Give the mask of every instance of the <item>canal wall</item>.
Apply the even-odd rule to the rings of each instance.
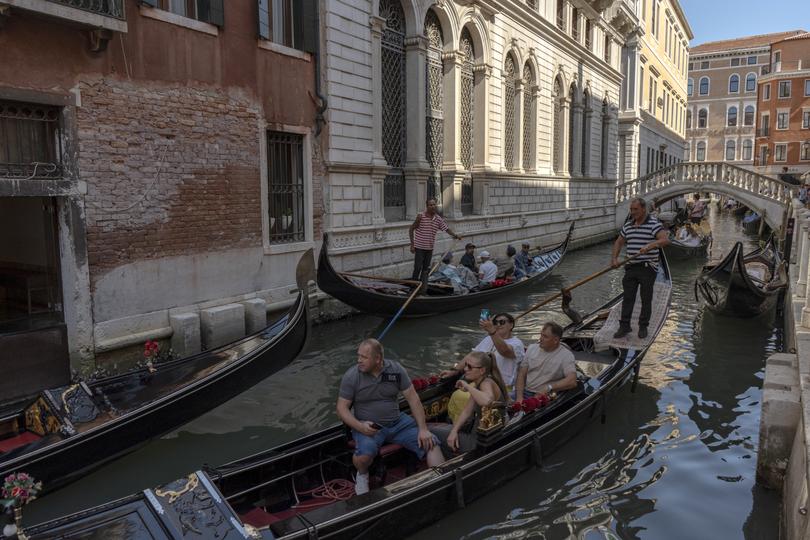
[[[807,514],[810,483],[810,369],[810,297],[807,280],[810,263],[810,213],[796,201],[794,205],[795,229],[790,268],[790,283],[785,299],[784,315],[785,345],[786,353],[773,354],[767,361],[763,386],[762,413],[760,423],[760,439],[756,478],[761,485],[781,491],[783,501],[780,537],[786,540],[810,540],[810,525]]]

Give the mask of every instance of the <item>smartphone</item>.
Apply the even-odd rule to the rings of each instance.
[[[383,426],[375,422],[371,422],[371,427],[377,430],[379,430],[383,428]]]
[[[485,308],[481,310],[480,317],[481,320],[487,320],[489,319],[490,311],[489,309]]]

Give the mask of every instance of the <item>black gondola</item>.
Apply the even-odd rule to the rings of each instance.
[[[678,260],[683,260],[701,257],[707,256],[708,247],[712,240],[710,235],[705,235],[701,237],[699,244],[693,245],[679,241],[671,232],[669,237],[670,243],[663,248],[667,255],[667,259]]]
[[[443,295],[439,296],[423,295],[416,296],[401,317],[419,317],[457,310],[477,305],[515,290],[541,281],[550,274],[562,260],[572,236],[574,224],[571,223],[567,236],[560,244],[542,251],[539,256],[543,264],[542,269],[526,278],[509,284],[463,295]],[[317,275],[318,287],[325,292],[362,312],[388,317],[397,313],[406,300],[406,297],[370,290],[359,286],[336,271],[329,260],[326,235],[324,235],[323,244],[319,259]]]
[[[785,267],[777,250],[772,236],[763,247],[744,256],[742,242],[737,242],[727,256],[719,263],[705,266],[695,285],[696,298],[700,297],[709,309],[717,313],[742,317],[752,317],[770,310],[776,303],[781,291],[786,287],[787,280]]]
[[[370,492],[362,496],[338,495],[339,482],[347,489],[353,470],[348,431],[341,424],[215,469],[200,471],[161,487],[27,529],[30,540],[58,537],[100,537],[169,539],[176,531],[193,530],[196,538],[373,539],[401,537],[444,517],[530,468],[541,465],[543,459],[592,420],[604,415],[607,399],[615,396],[622,385],[637,377],[640,362],[665,323],[671,299],[671,278],[663,256],[656,291],[657,309],[651,322],[651,335],[646,341],[619,346],[614,341],[600,353],[593,345],[604,336],[611,336],[618,324],[621,295],[565,329],[564,340],[574,351],[578,364],[579,381],[577,388],[562,393],[548,404],[510,419],[502,408],[483,412],[481,426],[489,412],[490,425],[478,431],[478,446],[474,451],[457,456],[434,469],[414,462],[410,453],[393,445],[382,448]],[[454,380],[438,381],[419,392],[429,420],[443,415]],[[139,535],[120,531],[139,531]]]
[[[33,398],[2,406],[0,414],[0,479],[13,472],[25,472],[42,481],[44,490],[49,491],[76,479],[93,469],[132,450],[152,438],[162,435],[236,396],[287,365],[299,355],[309,334],[306,288],[314,276],[314,259],[310,249],[299,262],[296,276],[299,290],[295,303],[282,318],[260,331],[235,342],[188,357],[161,363],[153,371],[147,367],[123,374],[99,379],[94,381],[45,390]]]

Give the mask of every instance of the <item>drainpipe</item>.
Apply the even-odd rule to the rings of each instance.
[[[328,107],[328,102],[326,96],[322,94],[321,85],[321,72],[320,65],[321,51],[320,15],[321,3],[316,1],[315,20],[316,44],[316,49],[314,53],[315,69],[315,93],[321,103],[316,112],[316,127],[315,136],[318,137],[325,122],[324,114]]]

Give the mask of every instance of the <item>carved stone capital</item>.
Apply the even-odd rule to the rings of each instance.
[[[372,33],[375,34],[381,35],[384,29],[386,23],[386,19],[382,17],[375,15],[371,15],[369,18],[369,23]]]

